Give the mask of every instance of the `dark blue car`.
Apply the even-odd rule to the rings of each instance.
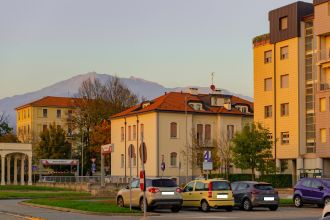
[[[304,178],[300,180],[299,180],[297,184],[295,185],[294,190],[293,200],[296,207],[302,207],[304,203],[305,204],[315,204],[319,206],[319,207],[323,207],[325,205],[330,202],[330,179],[314,178]]]

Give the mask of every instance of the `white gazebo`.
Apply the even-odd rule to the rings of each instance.
[[[18,163],[20,160],[20,184],[23,185],[26,183],[24,178],[25,174],[24,170],[25,166],[26,159],[28,162],[28,182],[27,180],[28,185],[32,185],[32,144],[10,143],[0,143],[1,168],[1,185],[12,184],[17,185],[18,183],[17,179],[18,173]],[[11,179],[11,160],[14,159],[14,167],[13,182]],[[7,177],[5,179],[5,173],[7,173]]]

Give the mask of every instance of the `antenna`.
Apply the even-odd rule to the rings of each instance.
[[[212,81],[212,85],[214,85],[214,72],[212,72],[211,75]]]
[[[212,90],[212,94],[214,92],[216,88],[214,84],[214,72],[212,72],[211,75],[211,79],[212,83],[210,87],[210,89]]]

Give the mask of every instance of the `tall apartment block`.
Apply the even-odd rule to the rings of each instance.
[[[270,33],[253,38],[254,58],[254,99],[255,109],[254,120],[261,123],[269,129],[272,134],[270,138],[274,141],[273,153],[277,166],[282,173],[292,173],[296,179],[306,175],[312,175],[317,176],[321,175],[330,177],[330,0],[314,0],[314,3],[298,2],[270,11],[269,15]]]

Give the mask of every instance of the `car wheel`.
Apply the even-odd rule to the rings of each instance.
[[[243,206],[242,204],[243,208],[243,210],[248,211],[252,210],[252,204],[250,200],[249,199],[245,199],[243,202]]]
[[[330,197],[326,197],[324,200],[324,206],[328,205],[329,203],[330,205]]]
[[[118,197],[117,202],[117,206],[120,207],[124,207],[124,201],[122,197],[120,197],[122,196]]]
[[[204,212],[208,212],[210,209],[209,205],[206,200],[203,200],[201,203],[201,210]]]
[[[180,211],[182,207],[180,206],[175,206],[171,208],[171,211],[175,213]]]
[[[270,206],[269,209],[272,211],[276,211],[278,209],[278,205],[272,205],[274,206]]]
[[[224,209],[228,212],[232,212],[233,211],[233,207],[231,206],[229,206]]]
[[[294,203],[295,207],[297,207],[298,208],[303,206],[302,200],[300,196],[299,195],[295,195],[297,196],[294,196]]]
[[[144,200],[142,197],[140,200],[140,209],[143,213],[144,211]],[[149,212],[150,211],[150,207],[149,209],[148,204],[146,200],[146,211]]]

